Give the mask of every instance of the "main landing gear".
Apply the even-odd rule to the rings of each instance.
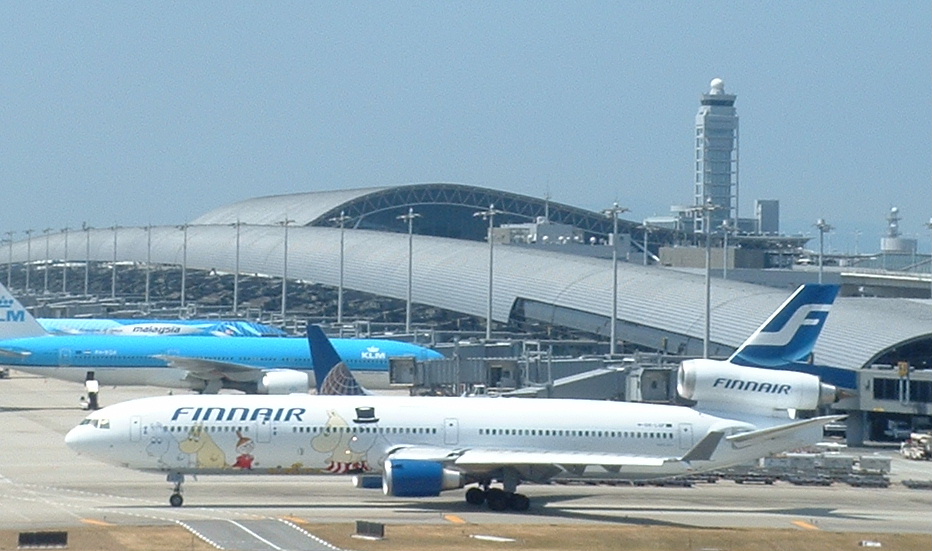
[[[184,481],[184,474],[180,473],[169,473],[167,476],[167,481],[174,484],[173,492],[169,499],[169,502],[172,507],[179,507],[183,505],[182,488],[182,484]]]
[[[466,491],[466,500],[469,504],[478,506],[485,502],[491,511],[503,511],[507,509],[518,511],[528,511],[530,504],[530,500],[525,495],[496,488],[485,488],[473,487]]]

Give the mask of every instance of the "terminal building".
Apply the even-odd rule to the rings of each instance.
[[[82,263],[185,265],[185,269],[248,274],[318,283],[404,300],[408,291],[408,253],[412,254],[411,295],[413,302],[484,319],[490,314],[493,327],[521,327],[537,334],[564,333],[605,342],[610,334],[612,307],[612,221],[604,214],[492,189],[443,182],[262,197],[216,208],[185,225],[76,230],[69,233],[34,235],[8,244],[11,264],[71,266],[71,290],[80,289]],[[815,351],[815,363],[848,368],[858,373],[857,398],[847,401],[850,439],[881,438],[889,422],[928,425],[932,408],[932,310],[928,299],[859,297],[859,286],[838,275],[843,286]],[[642,263],[643,225],[620,220],[618,230],[628,236],[618,269],[617,336],[626,349],[692,356],[702,354],[704,326],[704,273]],[[710,356],[726,357],[784,301],[799,281],[770,281],[770,286],[717,277],[712,280]],[[652,256],[677,240],[676,231],[651,232],[648,246]],[[475,214],[488,211],[494,205],[491,243],[486,239],[491,222]],[[412,235],[403,216],[411,211],[420,215],[411,225]],[[817,273],[809,270],[794,275],[814,282]]]

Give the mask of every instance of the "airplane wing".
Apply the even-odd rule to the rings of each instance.
[[[31,351],[7,348],[0,348],[0,357],[19,358],[24,358],[28,357],[32,355]]]
[[[206,380],[211,380],[223,378],[239,382],[254,382],[260,380],[265,373],[261,369],[251,366],[229,362],[222,362],[181,356],[165,355],[155,355],[154,357],[167,362],[169,366],[188,371],[191,376]]]
[[[399,448],[389,453],[390,459],[423,460],[438,461],[468,473],[486,473],[502,467],[514,467],[525,473],[549,474],[539,478],[544,479],[562,470],[574,471],[586,466],[599,466],[614,470],[626,467],[660,467],[669,462],[708,460],[724,437],[722,432],[713,431],[709,433],[683,456],[671,455],[667,457],[624,454],[581,452],[556,452],[543,450],[535,451],[473,448],[465,449],[453,449],[415,446]]]

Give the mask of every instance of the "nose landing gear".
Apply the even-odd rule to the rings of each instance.
[[[169,502],[172,507],[179,507],[183,505],[182,488],[182,484],[184,481],[184,474],[174,472],[167,475],[167,481],[174,484],[173,492],[169,499]]]

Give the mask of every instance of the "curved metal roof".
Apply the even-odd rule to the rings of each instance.
[[[612,220],[599,213],[547,200],[499,190],[453,183],[420,183],[339,191],[309,192],[249,199],[215,209],[190,222],[197,225],[242,223],[276,225],[287,219],[294,220],[298,226],[335,226],[332,220],[342,213],[351,219],[348,224],[359,229],[406,232],[406,223],[396,219],[410,208],[431,210],[416,224],[415,233],[419,234],[484,240],[486,235],[482,224],[471,224],[473,212],[493,206],[503,213],[495,218],[498,223],[512,223],[533,221],[539,217],[545,217],[552,222],[568,224],[585,231],[588,236],[606,236],[612,232]],[[637,222],[618,220],[622,231],[638,234]],[[672,238],[672,231],[654,230],[654,242],[661,235],[668,239]],[[463,226],[473,227],[472,231],[462,231]]]
[[[386,188],[377,188],[288,194],[253,198],[226,205],[210,211],[191,221],[195,225],[233,224],[238,221],[243,224],[266,225],[274,225],[289,219],[299,226],[310,225],[321,220],[326,221],[326,213],[336,210],[338,214],[340,206],[349,203],[356,199]]]
[[[611,309],[611,261],[548,251],[496,245],[494,260],[493,320],[508,321],[522,301],[539,305],[557,315],[575,314],[596,324],[595,330],[606,336]],[[703,337],[704,276],[661,268],[622,263],[618,266],[620,338],[657,348],[661,338],[681,339],[692,352]],[[929,338],[932,316],[929,301],[890,299],[839,298],[815,350],[819,362],[855,369],[870,364],[880,353],[919,339]],[[488,244],[427,236],[414,236],[413,301],[484,318],[488,297]],[[407,287],[407,235],[347,229],[345,233],[345,288],[404,299]],[[786,299],[790,291],[730,281],[712,280],[712,355],[726,354],[738,345]],[[334,286],[339,282],[339,228],[293,227],[289,235],[289,277]],[[188,226],[187,258],[189,268],[234,270],[236,229],[228,225]],[[279,226],[241,226],[240,271],[244,273],[281,276],[283,261],[283,229]],[[113,260],[113,229],[71,232],[70,260],[85,259],[85,239],[89,240],[90,260],[105,261]],[[156,263],[181,264],[184,233],[174,226],[152,227],[151,260]],[[146,228],[117,229],[117,259],[145,262],[147,257]],[[64,259],[64,234],[50,235],[50,257]],[[13,261],[26,261],[27,245],[24,240],[13,244]],[[32,248],[33,261],[44,251],[45,236],[37,236]]]

